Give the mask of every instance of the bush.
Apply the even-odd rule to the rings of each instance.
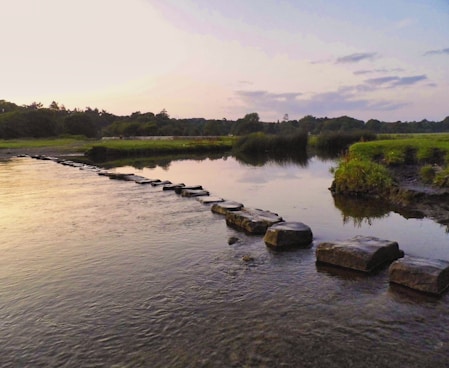
[[[356,131],[354,132],[333,132],[323,133],[318,136],[316,142],[316,147],[318,151],[324,152],[328,154],[334,154],[332,155],[340,154],[346,150],[351,144],[362,141],[371,141],[376,139],[376,135],[370,132]]]
[[[381,195],[390,192],[394,185],[394,181],[386,168],[379,164],[370,161],[347,157],[341,161],[334,174],[334,181],[331,189],[336,193],[359,195]]]
[[[255,133],[239,138],[234,145],[234,153],[259,154],[265,153],[293,155],[300,152],[302,153],[306,151],[308,138],[307,133],[297,133],[289,136],[285,135],[266,135],[263,133]]]

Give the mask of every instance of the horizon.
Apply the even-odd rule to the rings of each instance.
[[[0,72],[0,98],[21,105],[39,102],[46,106],[55,101],[70,110],[89,107],[102,109],[115,115],[129,115],[137,111],[157,113],[165,108],[173,119],[195,118],[236,120],[252,112],[257,112],[263,122],[281,121],[286,113],[292,121],[307,116],[346,116],[365,121],[375,119],[388,122],[403,121],[441,121],[448,116],[446,95],[449,88],[449,2],[445,0],[402,0],[370,2],[318,0],[314,2],[286,0],[281,2],[272,0],[256,1],[185,0],[181,3],[175,0],[131,0],[125,3],[118,0],[81,0],[77,2],[43,0],[38,3],[32,0],[6,0],[3,9],[8,10],[0,26],[0,30],[5,34]]]

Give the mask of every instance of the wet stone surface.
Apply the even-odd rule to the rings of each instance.
[[[403,252],[400,250],[397,242],[366,236],[358,236],[344,241],[330,242],[325,242],[318,245],[316,251],[316,260],[319,262],[364,272],[370,272],[403,256]]]
[[[443,293],[449,286],[449,261],[435,260],[413,257],[405,257],[392,263],[389,269],[389,277],[391,283],[398,284],[422,292],[439,295]]]
[[[313,235],[310,227],[301,222],[281,222],[275,224],[268,228],[265,234],[264,239],[265,244],[271,248],[280,250],[295,247],[309,247],[313,240]]]
[[[239,211],[228,211],[226,215],[226,221],[227,225],[246,232],[247,234],[261,235],[265,234],[267,228],[279,222],[283,221],[282,217],[277,214],[272,212],[259,209],[245,208]]]

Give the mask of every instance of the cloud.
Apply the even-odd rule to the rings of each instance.
[[[431,50],[430,50],[424,53],[424,56],[435,55],[442,55],[446,54],[449,55],[449,48],[443,48],[445,49]]]
[[[337,64],[346,63],[357,63],[364,60],[370,60],[374,59],[377,55],[377,53],[373,52],[375,53],[356,53],[344,56],[337,58],[336,62]]]
[[[276,116],[280,117],[285,114],[304,116],[309,114],[323,116],[335,116],[336,114],[366,111],[387,111],[396,110],[406,105],[406,103],[382,100],[374,100],[360,97],[360,93],[362,86],[347,86],[334,91],[327,92],[310,95],[306,95],[300,92],[288,93],[273,93],[261,90],[255,91],[236,91],[236,97],[245,107],[249,111],[257,111],[265,115]]]
[[[426,75],[418,75],[416,76],[401,77],[395,76],[390,76],[375,78],[368,79],[363,82],[368,85],[373,87],[390,88],[413,85],[414,84],[428,79]]]
[[[382,69],[363,70],[356,71],[352,73],[355,75],[362,75],[380,73],[385,73],[402,72],[405,70],[401,68],[394,68],[388,69],[384,68]]]
[[[253,85],[254,83],[250,81],[245,80],[241,80],[237,82],[241,85]]]

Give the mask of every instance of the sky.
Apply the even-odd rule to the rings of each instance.
[[[238,119],[248,113],[257,112],[263,122],[282,120],[287,113],[290,119],[299,119],[307,115],[319,117],[336,117],[346,115],[366,121],[373,118],[385,121],[419,121],[423,119],[439,121],[449,115],[449,0],[151,0],[0,0],[1,9],[0,18],[0,98],[21,105],[40,102],[46,107],[54,100],[68,109],[92,107],[119,115],[127,115],[137,111],[158,113],[164,109],[174,118]]]

